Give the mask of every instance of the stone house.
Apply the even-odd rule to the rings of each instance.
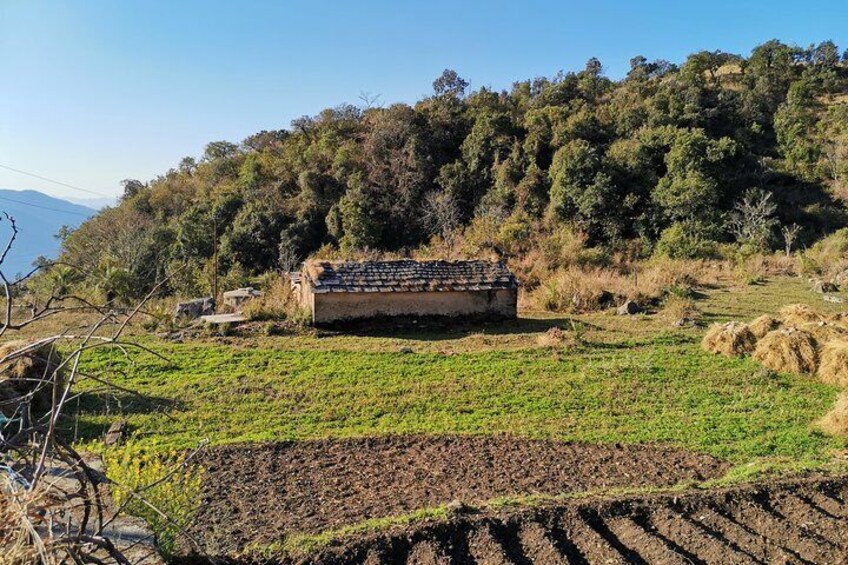
[[[452,261],[431,261],[393,260],[387,261],[342,262],[311,261],[304,264],[303,272],[292,282],[302,304],[310,310],[314,324],[318,325],[350,320],[403,316],[513,318],[517,316],[518,281],[503,263],[478,260]]]

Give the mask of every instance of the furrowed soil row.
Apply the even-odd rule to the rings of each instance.
[[[801,479],[712,491],[579,500],[527,510],[483,515],[458,515],[447,523],[429,524],[351,539],[317,554],[283,562],[335,564],[348,563],[374,565],[396,563],[502,564],[515,565],[538,564],[695,564],[848,563],[848,513],[845,501],[848,484],[847,477],[835,479]]]

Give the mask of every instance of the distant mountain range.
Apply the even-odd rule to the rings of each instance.
[[[95,209],[50,196],[36,191],[0,189],[0,212],[5,212],[14,218],[19,230],[18,238],[6,259],[0,268],[8,276],[28,272],[32,267],[33,261],[40,256],[55,258],[60,249],[60,243],[55,236],[62,226],[77,227],[88,218],[97,213]],[[9,227],[5,217],[0,214],[0,249],[4,248],[10,234]]]

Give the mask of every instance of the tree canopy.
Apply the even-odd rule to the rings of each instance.
[[[848,197],[848,63],[833,41],[801,48],[773,40],[760,45],[747,57],[715,51],[695,52],[679,65],[634,56],[628,76],[616,81],[606,78],[600,61],[592,58],[582,70],[517,82],[508,90],[468,89],[469,82],[449,68],[433,81],[433,93],[412,105],[397,102],[384,107],[343,105],[294,120],[289,128],[257,132],[240,143],[213,140],[199,159],[185,157],[175,168],[148,182],[124,180],[124,196],[116,208],[105,210],[64,239],[64,258],[102,280],[136,281],[141,293],[160,275],[185,265],[201,279],[212,255],[213,232],[218,230],[221,268],[256,274],[278,268],[281,259],[304,258],[326,245],[344,251],[413,249],[486,217],[505,225],[517,219],[535,229],[568,223],[593,245],[615,248],[637,240],[648,255],[663,235],[696,229],[731,242],[743,232],[733,228],[740,201],[752,190],[775,205],[774,222],[800,225],[801,238],[812,239],[847,223],[843,199]],[[196,292],[202,284],[181,275],[172,284],[175,291]]]

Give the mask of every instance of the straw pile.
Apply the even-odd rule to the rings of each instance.
[[[706,350],[710,352],[727,356],[738,356],[747,354],[754,350],[756,343],[756,338],[749,328],[747,324],[736,322],[730,322],[723,324],[713,324],[707,332],[702,342],[702,347]]]
[[[823,417],[815,423],[826,434],[842,436],[848,435],[848,393],[843,392],[837,400],[833,408]]]
[[[755,319],[749,324],[749,328],[756,338],[758,340],[763,338],[768,333],[779,328],[781,324],[779,320],[767,314],[764,314]]]
[[[780,311],[780,318],[783,323],[790,326],[800,326],[811,323],[817,323],[823,321],[824,317],[808,306],[803,304],[794,304],[783,307]]]
[[[11,417],[25,400],[30,399],[30,407],[37,412],[47,412],[52,404],[53,386],[49,383],[60,362],[58,353],[49,345],[44,345],[29,351],[25,354],[0,363],[0,413]],[[0,360],[26,347],[27,343],[23,341],[13,341],[0,345]]]
[[[820,364],[817,374],[821,381],[827,384],[831,384],[843,387],[848,387],[848,339],[839,339],[826,343],[822,349],[820,357]]]
[[[766,367],[775,371],[809,374],[815,373],[818,360],[817,344],[812,334],[793,328],[783,328],[768,333],[763,339],[758,342],[752,356]]]

